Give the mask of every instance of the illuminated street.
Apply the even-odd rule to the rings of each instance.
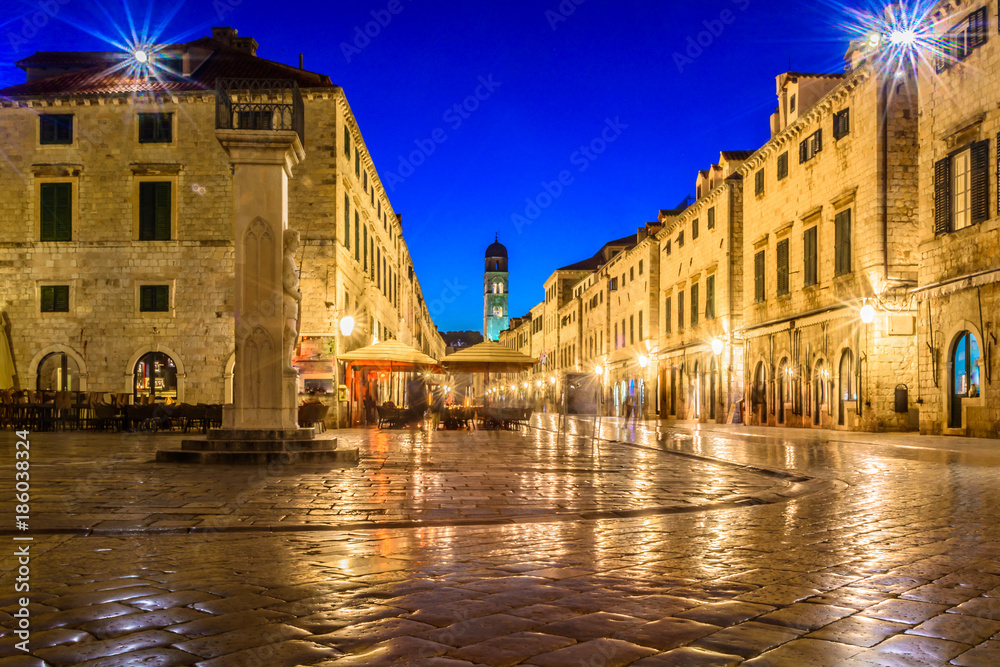
[[[795,665],[993,665],[1000,659],[1000,531],[995,523],[1000,459],[992,441],[735,427],[694,431],[647,422],[628,430],[610,418],[594,442],[591,421],[569,421],[569,437],[559,437],[554,421],[536,415],[530,430],[491,432],[340,431],[341,445],[361,448],[361,466],[340,469],[177,466],[151,463],[153,451],[173,437],[51,433],[33,436],[33,476],[44,494],[33,498],[32,657],[16,654],[10,632],[0,642],[0,666],[17,665],[538,665],[728,665],[737,663]],[[14,560],[5,554],[3,585],[13,592]],[[13,627],[14,598],[3,599],[4,627]]]

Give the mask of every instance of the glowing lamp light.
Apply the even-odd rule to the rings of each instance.
[[[891,32],[889,40],[892,45],[906,47],[913,46],[917,40],[917,35],[915,31],[911,29],[905,30],[895,30]]]
[[[148,63],[149,59],[149,55],[145,50],[141,49],[137,49],[133,51],[133,58],[140,64],[144,64]]]
[[[511,385],[510,387],[511,391],[516,391],[516,387],[515,385]]]
[[[860,315],[861,321],[865,324],[870,324],[874,321],[876,312],[874,307],[870,304],[865,304],[860,310]]]
[[[542,386],[542,382],[543,381],[539,380],[535,382],[537,387],[541,387]]]
[[[595,366],[594,371],[595,374],[597,375],[601,375],[603,372],[602,368],[599,366]]]
[[[350,336],[353,331],[355,324],[355,320],[352,316],[348,315],[341,318],[339,325],[340,330],[343,336]]]
[[[882,35],[877,32],[871,32],[867,37],[867,44],[869,49],[874,50],[879,49],[882,43]]]
[[[638,359],[639,366],[642,368],[646,368],[649,364],[649,360],[648,356],[644,355],[640,355]]]
[[[723,352],[724,346],[724,342],[720,338],[716,337],[711,342],[711,348],[714,355],[719,355]]]
[[[551,377],[550,380],[551,383],[554,384],[556,383],[556,379],[555,377]]]
[[[523,386],[525,389],[529,388],[529,383],[524,381]]]

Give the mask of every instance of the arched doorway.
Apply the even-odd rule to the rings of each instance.
[[[81,390],[80,377],[80,369],[76,360],[64,352],[54,352],[44,357],[38,364],[36,378],[36,389],[40,391],[77,391]]]
[[[853,355],[850,349],[845,349],[841,357],[839,368],[838,419],[838,424],[842,426],[846,424],[846,402],[850,401],[855,399],[853,371]]]
[[[974,398],[980,396],[980,376],[979,367],[980,353],[978,343],[975,336],[970,331],[962,331],[955,340],[950,361],[951,370],[949,383],[950,399],[949,428],[962,428],[962,398]]]
[[[791,376],[789,362],[787,356],[779,362],[778,381],[777,414],[779,424],[784,424],[786,419],[785,410],[785,404],[791,395]]]
[[[715,360],[713,357],[710,367],[710,385],[709,398],[710,402],[709,411],[709,419],[714,422],[717,418],[716,413],[718,400],[717,389],[717,365]]]
[[[761,360],[755,367],[754,378],[751,394],[751,404],[755,413],[759,411],[761,423],[766,423],[766,407],[767,386],[766,369],[764,364]]]
[[[818,361],[815,365],[813,373],[814,393],[814,398],[813,421],[814,425],[820,425],[821,421],[821,409],[826,401],[826,385],[825,383],[827,372],[822,361]]]
[[[172,358],[163,352],[149,352],[142,356],[136,363],[133,370],[133,394],[135,399],[147,397],[149,401],[164,401],[168,399],[176,402],[177,396],[177,370],[176,365]]]

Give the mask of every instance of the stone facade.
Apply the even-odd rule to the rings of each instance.
[[[895,385],[915,386],[914,314],[906,295],[916,280],[916,101],[913,78],[882,76],[875,64],[862,61],[846,76],[788,74],[779,78],[779,111],[771,126],[777,133],[739,168],[744,180],[743,256],[745,283],[742,336],[744,341],[746,406],[749,423],[873,430],[910,429],[912,404],[896,413],[893,400]],[[805,109],[800,101],[794,114],[788,111],[796,89],[818,80],[827,82],[828,92]],[[874,322],[863,324],[859,312],[866,303],[875,307]]]
[[[1000,67],[1000,38],[997,34],[997,2],[943,2],[933,16],[936,38],[944,40],[948,33],[968,34],[977,16],[984,16],[986,28],[980,40],[969,39],[970,48],[921,71],[919,137],[919,286],[916,290],[918,387],[915,398],[920,407],[920,432],[996,438],[1000,433],[1000,393],[991,386],[998,365],[993,361],[1000,308],[1000,205],[995,182],[997,150],[1000,145],[1000,89],[997,84]]]
[[[72,389],[132,393],[136,362],[150,351],[164,352],[176,366],[177,400],[190,403],[230,401],[234,333],[233,178],[226,153],[216,138],[216,96],[198,91],[124,93],[82,90],[26,94],[13,87],[0,105],[0,140],[7,158],[0,166],[0,309],[7,313],[19,386],[30,389],[51,385],[51,361],[39,369],[51,354],[65,354],[77,377],[67,385]],[[401,220],[392,210],[342,89],[327,85],[303,89],[305,158],[289,181],[288,216],[290,227],[301,232],[302,246],[297,257],[303,296],[300,333],[320,355],[310,358],[302,378],[331,378],[336,325],[343,314],[357,319],[354,334],[340,344],[343,351],[392,336],[441,358],[445,347],[427,310],[402,233]],[[72,219],[70,240],[42,241],[42,189],[49,183],[70,183]],[[164,240],[140,240],[140,189],[143,182],[169,183],[169,232]],[[172,140],[163,144],[139,141],[139,113],[170,114]],[[72,142],[49,145],[40,142],[41,115],[72,115]],[[141,286],[167,286],[170,307],[158,313],[140,310]],[[68,308],[63,312],[42,312],[43,287],[68,286]],[[201,40],[214,49],[227,50],[212,40]]]
[[[719,163],[699,175],[696,185],[698,200],[682,211],[661,211],[660,218],[664,228],[656,235],[659,247],[659,285],[657,297],[660,312],[657,369],[659,392],[659,416],[665,419],[695,419],[701,421],[724,422],[734,401],[739,401],[742,393],[742,349],[735,337],[742,324],[743,271],[742,218],[743,180],[736,172],[744,152],[722,152]],[[712,342],[717,339],[724,345],[718,355],[713,352]]]

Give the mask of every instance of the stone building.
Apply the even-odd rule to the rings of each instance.
[[[911,427],[912,401],[897,413],[894,402],[895,386],[915,386],[914,312],[907,294],[917,279],[916,153],[917,105],[913,76],[882,73],[875,54],[854,49],[849,54],[853,68],[844,75],[787,73],[777,77],[778,109],[772,118],[772,138],[741,165],[737,173],[743,180],[743,258],[745,282],[741,335],[744,352],[745,417],[752,424],[808,426],[862,430],[903,430]],[[866,304],[873,321],[861,321]]]
[[[992,376],[998,365],[994,361],[1000,303],[1000,196],[992,202],[998,165],[993,163],[1000,149],[1000,94],[996,75],[1000,70],[1000,39],[997,34],[997,2],[939,2],[932,17],[933,37],[944,48],[920,74],[919,163],[919,223],[915,232],[919,242],[919,284],[916,289],[918,388],[915,398],[920,408],[920,432],[997,438],[1000,421],[1000,392],[992,391]]]
[[[736,337],[742,325],[743,297],[743,179],[736,171],[750,155],[750,151],[722,151],[718,164],[699,173],[696,183],[697,201],[682,210],[660,211],[660,221],[664,228],[656,234],[659,248],[659,281],[657,299],[660,314],[657,365],[659,393],[659,415],[665,419],[693,419],[701,421],[724,422],[734,401],[742,399],[743,350]]]
[[[76,389],[146,395],[192,403],[229,401],[233,363],[234,317],[231,171],[226,153],[216,139],[216,84],[234,76],[265,88],[278,82],[301,98],[302,140],[306,156],[289,183],[289,223],[303,238],[298,257],[303,298],[301,319],[300,391],[332,396],[338,380],[332,354],[393,337],[440,358],[445,347],[428,313],[402,232],[401,220],[391,207],[342,89],[323,75],[259,58],[255,41],[229,28],[214,28],[212,36],[184,44],[157,46],[143,63],[133,54],[43,52],[20,61],[28,82],[0,91],[0,140],[5,158],[0,164],[0,307],[9,319],[18,383],[24,389]],[[247,109],[235,121],[268,130],[281,119]],[[358,322],[350,337],[336,335],[339,319],[348,314]]]

